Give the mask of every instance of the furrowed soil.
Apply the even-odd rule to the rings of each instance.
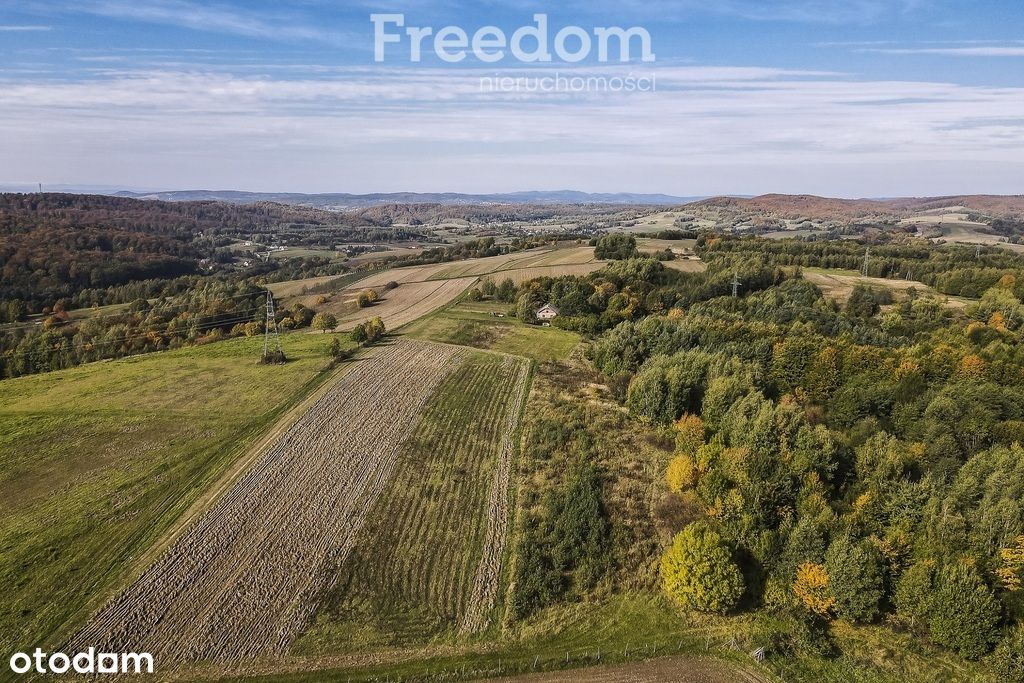
[[[160,556],[155,563],[100,611],[72,641],[109,652],[140,651],[152,653],[164,670],[176,663],[205,661],[230,664],[283,654],[307,622],[319,595],[330,580],[329,568],[343,563],[355,544],[367,515],[391,481],[403,443],[416,427],[421,412],[437,386],[457,368],[464,352],[454,347],[401,340],[358,363],[250,466],[231,488]]]
[[[518,450],[518,426],[530,379],[530,363],[522,358],[473,351],[468,359],[438,387],[410,439],[397,457],[396,474],[380,496],[347,560],[339,565],[337,582],[315,625],[296,646],[301,653],[361,651],[427,642],[439,637],[479,631],[488,625],[496,604],[510,523],[511,475]]]

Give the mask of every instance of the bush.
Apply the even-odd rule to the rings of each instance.
[[[670,462],[666,471],[666,481],[669,487],[673,492],[678,493],[691,488],[696,484],[697,472],[693,458],[689,455],[680,455],[673,458]]]
[[[260,363],[266,365],[272,365],[283,364],[287,362],[285,354],[281,351],[268,351],[261,359]]]
[[[695,415],[685,414],[680,419],[675,422],[676,437],[675,439],[676,451],[680,453],[692,455],[705,443],[705,426],[701,418]]]
[[[814,615],[823,616],[827,615],[835,608],[835,598],[831,595],[830,584],[830,578],[824,566],[810,562],[804,562],[797,568],[793,591],[807,612]]]
[[[365,289],[357,295],[356,303],[359,308],[364,308],[374,305],[379,299],[379,294],[373,289]]]
[[[881,602],[885,594],[883,568],[884,560],[875,546],[866,541],[855,544],[843,537],[831,544],[826,554],[825,567],[829,577],[829,589],[835,600],[835,610],[838,616],[857,622],[871,622],[879,616]]]
[[[944,567],[939,574],[930,612],[930,635],[935,642],[951,649],[967,659],[977,659],[989,651],[998,638],[998,623],[1000,619],[1000,607],[991,590],[984,582],[975,567],[965,562],[958,562]]]
[[[1018,623],[1000,642],[988,660],[988,664],[998,675],[1000,680],[1006,683],[1024,683],[1024,625]]]
[[[311,327],[315,330],[321,331],[325,333],[335,328],[338,323],[337,319],[333,314],[325,312],[315,314],[311,322]]]
[[[661,574],[664,591],[683,608],[706,612],[727,613],[736,605],[743,592],[744,584],[740,573],[720,535],[703,522],[695,522],[679,533],[661,559]]]
[[[637,247],[636,240],[632,235],[625,233],[616,233],[603,236],[597,239],[595,245],[595,255],[597,259],[618,260],[624,260],[632,258],[636,258],[640,255]]]
[[[350,337],[355,343],[364,343],[368,345],[372,344],[383,338],[386,332],[385,325],[380,317],[376,317],[371,320],[356,326],[352,331]]]

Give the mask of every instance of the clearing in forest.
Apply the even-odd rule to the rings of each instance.
[[[424,642],[440,634],[475,633],[487,627],[497,601],[509,533],[512,473],[518,446],[518,426],[530,379],[530,363],[522,358],[472,351],[463,364],[440,384],[409,439],[397,455],[396,472],[373,507],[351,553],[338,567],[336,583],[321,615],[297,649],[310,652],[335,652]]]
[[[802,277],[816,286],[822,291],[823,295],[840,303],[845,303],[850,297],[856,285],[862,285],[877,289],[885,289],[891,291],[896,301],[901,301],[907,298],[907,290],[914,287],[920,295],[940,297],[946,299],[946,305],[953,308],[961,308],[966,305],[967,300],[963,298],[945,296],[919,281],[914,281],[863,276],[853,271],[813,268],[803,268]]]
[[[573,332],[557,328],[526,324],[512,316],[513,304],[490,301],[468,301],[464,300],[417,321],[403,330],[403,334],[421,340],[455,344],[531,358],[539,362],[566,360],[579,343],[581,337]]]

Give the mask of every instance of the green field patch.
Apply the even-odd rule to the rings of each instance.
[[[9,651],[56,644],[86,618],[92,601],[112,590],[131,565],[212,485],[258,436],[328,376],[327,337],[295,333],[283,339],[290,362],[276,367],[257,364],[264,343],[261,338],[237,339],[209,345],[85,365],[76,368],[0,382],[0,531],[0,580],[7,590],[0,611],[0,648]]]
[[[525,324],[511,316],[512,307],[506,303],[464,301],[418,321],[404,330],[410,337],[431,341],[461,345],[527,357],[539,361],[563,360],[568,357],[580,341],[580,337],[574,333],[556,328]]]

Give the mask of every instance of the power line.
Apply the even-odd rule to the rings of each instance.
[[[200,332],[215,329],[225,326],[257,321],[260,317],[254,312],[243,316],[235,316],[226,320],[210,321],[197,325],[193,328],[189,326],[190,331]],[[154,333],[162,336],[167,334],[167,330],[152,329],[113,339],[103,339],[85,342],[94,347],[102,347],[148,337]],[[32,349],[19,352],[15,350],[1,354],[0,357],[9,358],[25,357],[40,353],[42,349]],[[48,351],[58,351],[62,349],[49,348]],[[159,327],[165,327],[171,323],[167,323]]]
[[[131,310],[126,310],[119,312],[94,315],[83,318],[71,318],[59,321],[58,325],[62,327],[69,325],[108,318],[135,315]],[[183,308],[187,310],[188,303],[170,301],[171,297],[158,297],[169,299],[156,307],[144,312],[149,315],[175,308]],[[0,332],[9,332],[24,329],[33,329],[42,325],[43,319],[36,322],[22,322],[14,324],[0,326]],[[215,301],[228,301],[245,298],[255,299],[263,294],[257,290],[250,293],[216,298]],[[201,294],[206,292],[197,292]]]

